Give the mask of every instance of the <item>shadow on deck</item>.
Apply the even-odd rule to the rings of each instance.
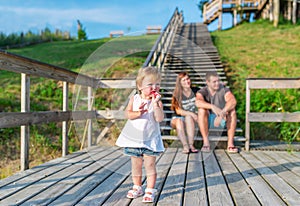
[[[233,205],[286,205],[295,205],[299,204],[300,180],[300,153],[298,152],[252,150],[248,152],[242,151],[238,154],[227,154],[226,150],[218,149],[211,153],[201,153],[185,155],[181,153],[182,148],[168,148],[157,160],[157,181],[156,186],[158,190],[155,204],[160,205],[210,205],[214,204]],[[130,172],[131,166],[129,157],[123,155],[122,150],[114,147],[95,147],[89,150],[74,153],[63,158],[57,159],[9,177],[0,181],[0,205],[133,205],[140,205],[142,198],[131,200],[126,198],[126,194],[132,185]],[[299,145],[295,145],[295,150],[299,149]],[[145,178],[143,184],[145,189]]]

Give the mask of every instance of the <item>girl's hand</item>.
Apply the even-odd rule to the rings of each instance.
[[[145,105],[148,103],[145,102],[141,103],[141,105],[139,107],[140,116],[147,112],[148,111],[147,107],[145,110]]]
[[[161,96],[157,91],[153,90],[153,92],[152,90],[150,94],[152,97],[152,101],[155,103],[159,102],[159,101],[161,97]]]

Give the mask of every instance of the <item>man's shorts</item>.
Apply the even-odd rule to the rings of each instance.
[[[214,114],[213,113],[209,114],[209,120],[208,118],[209,128],[214,129],[222,129],[226,128],[226,121],[223,119],[222,119],[219,127],[215,127],[214,124],[215,118],[218,117]]]
[[[130,156],[139,157],[143,157],[144,155],[151,156],[158,156],[162,153],[160,152],[155,152],[146,148],[137,148],[125,147],[124,150],[124,154]]]

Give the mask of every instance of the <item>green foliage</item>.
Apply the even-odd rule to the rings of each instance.
[[[201,12],[201,18],[203,16],[203,12],[204,4],[208,3],[210,1],[208,0],[200,0],[197,5],[198,7]]]
[[[289,24],[280,24],[278,28],[274,28],[271,22],[264,20],[258,20],[252,23],[244,23],[234,28],[224,31],[220,31],[212,32],[212,39],[218,50],[222,60],[226,67],[225,69],[231,89],[237,98],[237,112],[240,126],[244,129],[245,115],[245,79],[250,78],[299,77],[300,71],[299,52],[300,42],[300,27]],[[296,112],[300,110],[299,100],[300,98],[300,91],[293,89],[285,90],[255,90],[251,92],[251,112]],[[255,123],[251,123],[251,139],[277,139],[286,140],[290,138],[296,141],[300,141],[298,137],[293,138],[299,124],[289,123]]]
[[[23,32],[19,33],[12,33],[7,35],[1,32],[0,35],[0,47],[11,48],[17,47],[22,47],[33,44],[49,41],[53,41],[70,40],[73,38],[69,36],[69,32],[63,32],[57,29],[53,34],[50,29],[46,27],[45,29],[41,31],[41,34],[36,34],[29,30],[29,31],[24,34]]]
[[[87,35],[85,31],[85,27],[84,29],[82,23],[78,20],[77,19],[78,25],[78,29],[77,33],[78,37],[78,40],[87,40]]]
[[[72,70],[79,72],[82,66],[89,57],[95,51],[109,40],[109,38],[102,38],[104,39],[81,41],[61,41],[44,43],[17,49],[11,49],[9,52]],[[46,124],[30,126],[30,167],[40,164],[53,158],[61,156],[62,134],[61,127],[61,123],[55,123],[51,122]],[[49,79],[31,76],[31,82],[30,93],[31,111],[38,111],[61,110],[62,104],[62,88],[60,82]],[[14,128],[0,129],[0,154],[1,158],[0,163],[3,165],[11,165],[0,170],[0,178],[3,178],[19,170],[19,162],[15,163],[19,157],[20,151],[20,128]],[[20,112],[20,75],[12,72],[0,70],[0,80],[2,85],[0,88],[0,112]],[[115,63],[105,75],[116,78],[118,73],[127,76],[131,74],[141,66],[149,53],[145,51],[130,55]],[[99,90],[95,100],[96,109],[119,108],[120,103],[124,101],[123,97],[128,97],[128,94],[124,95],[113,94],[107,89]],[[69,152],[74,152],[80,150],[81,141],[78,134],[77,128],[73,125],[69,130]],[[131,37],[132,39],[136,38],[141,41],[146,42],[150,45],[154,45],[157,36],[152,36]],[[72,94],[70,91],[69,102],[69,107],[72,108]],[[102,129],[109,122],[105,122],[101,126]],[[112,96],[118,97],[112,102]],[[120,37],[118,41],[123,41]],[[46,36],[50,33],[45,32]]]

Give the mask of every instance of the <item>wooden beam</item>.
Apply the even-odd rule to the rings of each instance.
[[[28,125],[25,125],[21,126],[21,132],[20,136],[21,142],[20,163],[21,167],[21,171],[23,171],[29,168],[29,149],[30,133],[30,129]],[[21,76],[21,112],[29,112],[30,110],[30,76],[26,74],[22,73]]]
[[[97,79],[84,75],[75,72],[59,67],[41,62],[28,58],[17,55],[4,51],[0,51],[0,69],[1,69],[17,73],[23,73],[40,77],[43,77],[61,81],[65,81],[71,83],[88,86],[96,87],[97,83]]]
[[[23,112],[5,113],[7,112],[0,113],[0,128],[7,128],[20,126],[25,125],[31,125],[44,123],[68,121],[73,119],[76,120],[85,120],[90,118],[94,118],[97,116],[96,115],[95,111],[44,111],[40,112]]]
[[[249,83],[249,89],[285,89],[296,88],[300,88],[300,78],[293,78],[289,79],[248,79]]]
[[[68,121],[63,121],[62,124],[62,156],[65,157],[68,153]],[[63,111],[68,111],[69,109],[69,103],[68,99],[69,91],[69,84],[67,82],[63,82]]]
[[[249,122],[300,122],[300,112],[296,112],[294,113],[250,113],[248,114],[248,118]]]
[[[101,118],[108,119],[125,119],[125,112],[122,110],[99,110],[95,113],[97,114],[97,119],[103,119]]]
[[[113,79],[107,80],[103,80],[99,79],[98,82],[97,87],[100,88],[115,88],[119,89],[128,88],[136,88],[136,84],[135,80],[128,80],[124,79],[114,80]]]

